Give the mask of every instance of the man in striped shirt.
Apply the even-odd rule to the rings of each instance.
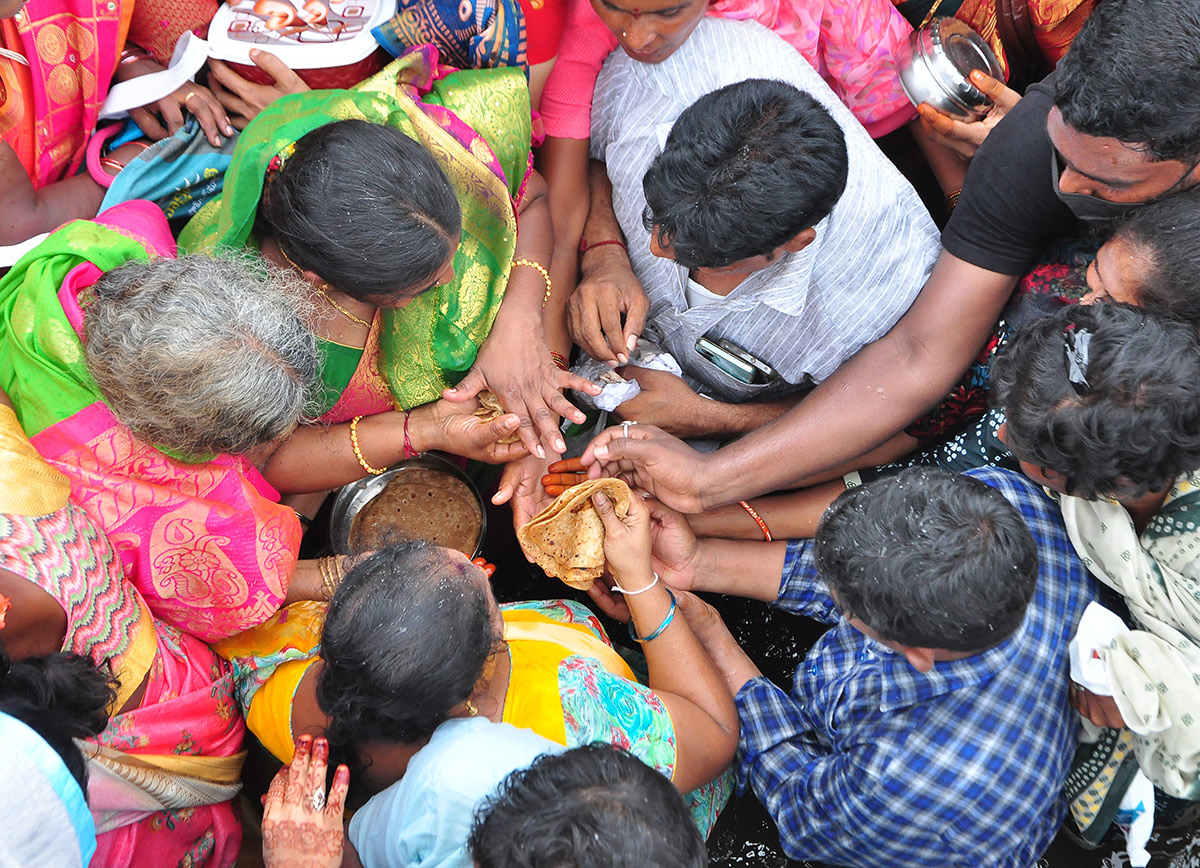
[[[658,425],[682,436],[732,437],[771,421],[860,348],[887,332],[919,292],[940,249],[935,227],[915,192],[805,60],[777,36],[754,22],[705,19],[670,57],[657,64],[639,63],[620,51],[611,56],[598,81],[592,119],[592,153],[605,163],[612,196],[604,183],[593,184],[593,208],[585,235],[584,270],[631,267],[644,290],[642,308],[649,311],[644,334],[672,353],[684,369],[683,379],[631,367],[624,372],[641,383],[644,392],[618,409],[623,417]],[[598,358],[611,358],[605,328],[631,307],[610,294],[583,291],[571,300],[570,320],[575,341]],[[743,351],[766,366],[748,377],[733,375],[696,341],[705,340]],[[589,253],[586,245],[622,234],[628,242],[628,261],[616,244]],[[621,361],[627,348],[612,346]]]

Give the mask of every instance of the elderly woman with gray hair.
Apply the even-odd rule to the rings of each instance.
[[[45,460],[70,480],[71,499],[104,531],[116,549],[125,573],[159,618],[210,643],[262,622],[286,602],[330,597],[338,564],[297,561],[301,530],[297,517],[259,473],[258,467],[303,418],[320,369],[315,340],[306,322],[303,291],[292,278],[262,265],[194,256],[175,259],[175,246],[161,211],[145,202],[129,202],[87,221],[69,222],[29,253],[0,282],[0,389],[8,393],[21,426]]]

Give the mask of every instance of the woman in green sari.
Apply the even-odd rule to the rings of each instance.
[[[560,392],[567,387],[596,391],[588,382],[560,370],[544,340],[541,313],[551,288],[541,265],[549,261],[552,239],[544,183],[528,163],[531,129],[527,86],[519,69],[454,71],[438,65],[431,46],[411,51],[354,90],[309,92],[282,97],[259,114],[243,133],[226,178],[223,195],[206,206],[184,230],[180,246],[191,251],[252,247],[270,260],[303,273],[327,318],[316,324],[323,351],[326,407],[319,426],[305,426],[274,455],[264,474],[284,494],[331,489],[424,449],[437,448],[494,463],[564,449],[555,414],[583,420]],[[495,391],[508,413],[487,424],[472,415],[482,389]],[[514,435],[520,443],[499,444]]]

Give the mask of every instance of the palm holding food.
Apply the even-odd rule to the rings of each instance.
[[[517,531],[518,540],[526,554],[550,576],[559,578],[571,587],[586,591],[602,573],[605,565],[605,526],[591,498],[599,491],[608,499],[616,516],[622,519],[629,515],[634,499],[629,488],[623,481],[615,479],[596,479],[573,486],[565,491],[550,505]]]

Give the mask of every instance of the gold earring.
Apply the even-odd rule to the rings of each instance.
[[[475,717],[479,714],[477,709],[470,699],[464,700],[464,705],[470,717]]]

